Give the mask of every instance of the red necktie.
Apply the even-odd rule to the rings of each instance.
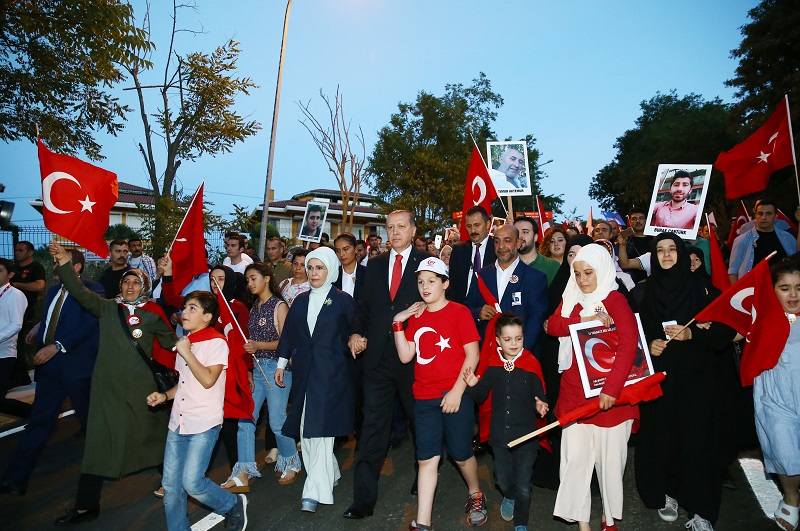
[[[399,288],[402,275],[402,255],[397,254],[395,258],[392,275],[390,287],[390,294],[393,301],[396,295]]]

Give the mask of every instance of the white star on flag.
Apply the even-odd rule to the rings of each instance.
[[[764,153],[762,150],[760,153],[760,156],[756,157],[759,159],[759,163],[763,162],[766,163],[768,158],[771,154],[772,153]]]
[[[79,200],[79,202],[82,206],[82,208],[81,212],[88,210],[90,213],[94,213],[93,212],[91,207],[97,203],[90,200],[88,193],[85,199],[86,200]]]
[[[440,335],[440,341],[435,344],[441,348],[441,352],[443,352],[445,348],[452,348],[449,344],[450,337],[445,339],[443,336]]]

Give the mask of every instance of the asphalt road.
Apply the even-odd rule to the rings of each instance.
[[[336,452],[344,475],[334,493],[334,506],[320,506],[316,514],[301,513],[299,509],[303,476],[292,485],[280,486],[270,469],[262,468],[264,478],[253,481],[249,501],[249,530],[405,530],[416,513],[416,498],[408,493],[413,480],[412,447],[407,441],[398,448],[390,451],[382,471],[379,500],[373,516],[360,521],[344,520],[341,515],[351,502],[354,441]],[[83,448],[82,441],[74,438],[79,426],[73,416],[59,421],[57,430],[48,443],[24,497],[0,496],[0,529],[54,530],[53,521],[73,504]],[[107,484],[103,490],[100,519],[76,525],[75,530],[157,530],[166,528],[162,502],[151,494],[158,487],[160,477],[155,470],[147,470]],[[723,489],[722,512],[716,527],[718,531],[776,529],[775,523],[768,519],[760,508],[741,469],[737,467],[733,472],[739,490]],[[463,508],[466,498],[466,489],[456,470],[448,463],[441,467],[439,486],[434,508],[434,524],[437,531],[468,529]],[[682,509],[678,521],[670,524],[661,521],[655,511],[644,508],[637,496],[633,482],[631,450],[625,481],[625,519],[619,523],[620,530],[674,531],[683,530],[688,517]],[[577,525],[569,525],[551,517],[556,492],[535,487],[531,511],[530,530],[577,530]],[[512,530],[514,525],[501,519],[499,513],[500,494],[493,488],[490,456],[479,458],[479,474],[489,502],[490,516],[483,530]],[[210,528],[209,510],[190,501],[190,517],[194,531]],[[4,469],[21,437],[19,433],[0,438],[0,465]],[[222,482],[230,472],[221,449],[217,454],[210,478]],[[600,499],[593,499],[592,525],[595,530],[600,528]],[[256,458],[263,463],[263,441],[255,445],[262,450]],[[212,529],[224,529],[221,522]],[[258,439],[264,439],[261,427]]]

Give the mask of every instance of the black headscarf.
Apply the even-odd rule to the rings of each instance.
[[[673,233],[667,232],[659,235],[651,241],[650,247],[652,272],[646,283],[646,290],[642,310],[649,318],[657,320],[659,329],[662,322],[674,320],[681,325],[688,323],[707,303],[708,292],[702,277],[691,273],[689,253],[682,239]],[[677,262],[669,269],[663,269],[658,258],[657,247],[658,243],[665,240],[670,240],[675,243],[677,251]]]
[[[548,315],[552,315],[558,307],[562,299],[563,293],[566,287],[571,274],[571,267],[568,262],[567,255],[572,247],[577,245],[582,247],[593,243],[593,239],[587,235],[577,235],[568,239],[566,245],[562,262],[548,289]]]
[[[225,275],[225,281],[222,290],[223,295],[228,302],[235,298],[239,298],[237,296],[239,281],[237,273],[227,266],[219,264],[212,267],[210,271],[217,270],[222,270]]]
[[[711,278],[706,269],[706,263],[705,258],[704,251],[698,247],[694,246],[687,246],[686,249],[689,256],[693,254],[697,256],[701,263],[700,267],[697,268],[694,272],[695,276],[699,276],[708,281],[710,281]]]

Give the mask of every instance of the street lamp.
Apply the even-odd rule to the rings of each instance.
[[[265,260],[266,238],[266,230],[268,221],[269,195],[271,184],[276,132],[277,128],[283,67],[285,47],[290,11],[292,0],[288,0],[285,15],[281,48],[278,71],[276,91],[270,140],[267,172],[263,206],[259,245],[259,256]]]

